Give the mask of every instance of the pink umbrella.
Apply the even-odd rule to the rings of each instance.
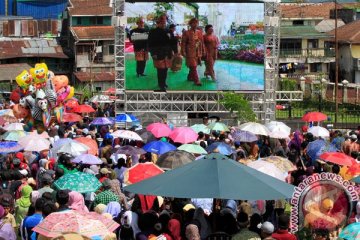
[[[171,131],[170,127],[166,124],[162,123],[153,123],[149,125],[148,125],[146,129],[146,130],[150,132],[157,138],[164,137],[168,137],[170,135]]]
[[[198,135],[192,128],[188,127],[178,127],[180,128],[176,128],[170,133],[169,137],[175,142],[184,144],[189,143],[191,143],[196,141],[198,137]]]

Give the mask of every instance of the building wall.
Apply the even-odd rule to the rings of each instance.
[[[338,79],[340,83],[343,79],[347,79],[349,82],[353,82],[353,74],[352,76],[353,68],[353,59],[351,53],[351,51],[348,45],[341,45],[339,48],[339,54],[340,52],[339,61],[339,67],[340,75],[342,79]]]
[[[98,16],[98,18],[102,18],[102,22],[101,24],[97,23],[98,24],[93,24],[93,22],[91,22],[91,19],[97,18],[97,16],[76,16],[72,17],[71,25],[73,26],[91,26],[95,25],[100,26],[110,26],[111,24],[111,16]]]
[[[13,10],[14,4],[14,0],[0,0],[0,15],[10,16],[14,15]]]
[[[100,82],[96,81],[93,81],[93,88],[95,92],[105,91],[106,90],[110,88],[113,88],[115,86],[115,82],[113,81],[104,81]],[[90,83],[88,82],[84,82],[86,83],[80,83],[83,85],[81,86],[85,86]]]

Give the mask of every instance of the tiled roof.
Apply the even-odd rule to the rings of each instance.
[[[17,63],[15,64],[0,64],[0,81],[8,81],[12,80],[14,81],[17,75],[19,75],[22,71],[26,69],[27,70],[33,67],[26,63]]]
[[[358,20],[353,22],[352,22],[345,25],[337,29],[337,37],[339,42],[358,43],[360,43],[360,20]],[[333,37],[335,36],[335,30],[332,31],[328,33]]]
[[[280,37],[283,39],[288,38],[286,39],[301,38],[305,39],[314,38],[327,38],[329,37],[327,34],[318,32],[315,28],[314,26],[281,26],[280,29]]]
[[[298,4],[300,3],[292,4],[280,4],[281,17],[284,18],[314,18],[329,19],[330,17],[330,10],[335,8],[335,6],[333,2],[326,2],[324,3],[304,3]],[[343,8],[338,3],[338,9]]]
[[[103,72],[99,73],[92,73],[92,80],[97,82],[108,81],[115,81],[115,73],[113,72]],[[81,82],[87,82],[91,81],[90,74],[91,73],[85,72],[75,72],[74,74],[76,78],[77,79]]]
[[[112,7],[109,7],[109,0],[70,0],[70,5],[69,9],[70,15],[75,16],[105,16],[103,15],[111,16],[113,13]]]
[[[0,59],[20,58],[31,57],[59,58],[69,58],[63,52],[62,48],[55,40],[37,39],[29,39],[5,38],[4,40],[0,40]]]
[[[75,38],[75,39],[80,40],[113,40],[115,36],[114,32],[114,28],[111,26],[87,26],[85,27],[71,27],[72,32]]]

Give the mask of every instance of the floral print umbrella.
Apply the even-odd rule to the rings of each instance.
[[[56,188],[61,190],[68,189],[72,191],[74,191],[82,193],[94,192],[98,190],[100,188],[101,184],[97,178],[93,175],[87,173],[78,172],[74,173],[66,174],[57,180],[54,184]]]

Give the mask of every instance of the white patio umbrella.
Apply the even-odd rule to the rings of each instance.
[[[81,143],[76,141],[73,141],[66,143],[61,146],[57,151],[57,153],[66,153],[71,155],[75,157],[79,156],[79,155],[87,153],[89,149],[89,147],[84,144]]]
[[[39,138],[38,136],[30,134],[20,139],[18,143],[23,147],[24,147],[24,151],[28,151],[33,152],[31,151],[37,152],[41,152],[41,151],[50,149],[50,141],[46,139],[42,138]]]
[[[308,131],[308,132],[313,134],[313,136],[318,137],[330,137],[330,133],[329,132],[326,128],[319,126],[315,126],[311,127]]]
[[[114,132],[111,135],[116,138],[121,138],[131,140],[139,141],[143,141],[143,139],[135,132],[127,130],[118,130]]]
[[[24,130],[23,126],[25,125],[21,123],[11,123],[3,127],[4,130],[9,131],[22,131]]]
[[[111,100],[109,96],[105,95],[97,95],[93,96],[92,98],[90,98],[89,102],[96,103],[108,103],[113,102],[115,101]]]
[[[283,139],[289,138],[289,134],[283,130],[277,130],[270,132],[269,136],[270,138]]]
[[[250,132],[257,135],[263,135],[268,136],[270,133],[270,131],[263,125],[259,123],[253,122],[249,122],[242,124],[237,128],[241,130]]]
[[[265,125],[271,133],[272,132],[276,132],[281,131],[289,134],[286,134],[289,136],[291,132],[291,128],[284,123],[282,122],[276,121],[272,121],[266,124]]]
[[[286,175],[286,173],[284,173],[278,168],[277,168],[275,164],[261,160],[257,160],[249,163],[246,165],[261,172],[278,179],[282,181],[285,181]]]

